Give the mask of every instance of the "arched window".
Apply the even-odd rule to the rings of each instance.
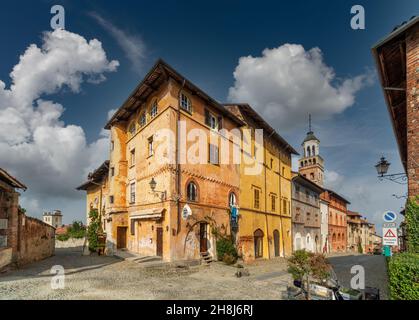
[[[315,152],[315,147],[313,144],[312,149],[312,154],[314,157],[316,153]]]
[[[192,112],[192,104],[189,98],[183,93],[181,93],[180,96],[180,104],[181,108],[189,112]]]
[[[157,115],[158,110],[158,106],[157,99],[155,99],[152,103],[150,109],[150,117],[153,118]]]
[[[129,132],[132,137],[136,132],[136,127],[135,122],[132,122],[129,127]]]
[[[307,156],[310,157],[311,155],[311,151],[309,145],[307,148]]]
[[[237,205],[237,198],[234,192],[231,192],[229,195],[229,206],[231,207]]]
[[[304,165],[304,162],[302,160],[301,162],[301,167],[305,166]]]
[[[341,241],[341,236],[339,232],[337,236],[337,241]]]
[[[313,161],[313,164],[316,164],[316,159],[314,157]]]
[[[336,235],[334,232],[332,236],[332,241],[335,242],[336,240]]]
[[[195,183],[194,182],[190,182],[187,186],[187,200],[190,201],[197,201],[198,196],[197,187]]]
[[[142,127],[146,125],[146,113],[144,112],[140,115],[139,122],[140,127]]]

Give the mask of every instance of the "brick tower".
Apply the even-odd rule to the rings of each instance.
[[[309,130],[307,133],[307,135],[302,144],[303,150],[302,157],[299,161],[299,173],[317,184],[323,187],[324,173],[324,161],[320,154],[319,149],[320,141],[314,134],[312,130],[311,123],[311,115],[309,115]]]

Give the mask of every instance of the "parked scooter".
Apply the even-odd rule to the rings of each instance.
[[[380,293],[378,288],[367,287],[362,291],[344,287],[340,285],[335,272],[332,271],[331,278],[323,284],[315,283],[310,284],[310,299],[313,300],[380,300]],[[287,290],[289,300],[303,300],[307,299],[308,293],[301,280],[294,280],[294,285],[297,289],[290,287]]]

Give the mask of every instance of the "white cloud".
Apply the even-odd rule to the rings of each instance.
[[[312,114],[316,119],[325,119],[342,112],[355,103],[355,94],[364,86],[372,82],[372,75],[368,72],[362,75],[342,80],[338,80],[333,69],[324,63],[322,53],[319,48],[313,48],[307,51],[301,45],[293,44],[286,44],[277,48],[264,50],[261,57],[241,57],[234,73],[235,83],[229,90],[228,100],[232,102],[245,102],[250,104],[275,126],[281,130],[287,130],[306,122],[308,113]]]
[[[106,155],[108,139],[103,137],[91,144],[87,143],[83,129],[78,126],[64,124],[61,117],[65,109],[62,105],[45,99],[47,95],[59,92],[64,86],[74,92],[78,92],[83,81],[96,82],[105,80],[104,73],[116,71],[119,61],[109,61],[99,41],[95,39],[87,41],[81,36],[64,30],[44,33],[41,48],[34,44],[28,47],[11,73],[11,85],[9,90],[1,80],[0,83],[0,166],[9,171],[28,186],[28,190],[23,196],[22,203],[27,205],[30,210],[39,210],[45,202],[51,203],[51,198],[75,198],[80,195],[74,189],[85,177],[86,173],[99,164]],[[35,216],[41,213],[28,211]]]
[[[125,56],[126,56],[133,66],[136,73],[142,73],[142,64],[145,57],[146,46],[143,41],[139,35],[130,34],[122,30],[95,12],[90,12],[89,15],[96,20],[96,22],[110,34],[115,40],[124,52]]]
[[[324,183],[327,188],[334,189],[340,189],[341,187],[344,182],[344,177],[338,173],[334,171],[325,170],[324,177]]]

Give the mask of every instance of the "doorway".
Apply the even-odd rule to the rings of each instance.
[[[263,238],[264,234],[263,234],[262,230],[259,229],[254,232],[254,242],[255,258],[259,258],[263,257]]]
[[[157,227],[156,230],[157,234],[156,249],[156,254],[157,256],[162,257],[163,255],[163,228],[161,227]]]
[[[280,241],[279,232],[278,230],[274,230],[273,234],[274,240],[274,249],[275,257],[281,256],[280,255]]]
[[[200,223],[200,252],[203,253],[207,252],[208,250],[208,237],[207,228],[208,224],[206,223]]]
[[[126,249],[127,245],[127,227],[117,227],[117,249]]]

